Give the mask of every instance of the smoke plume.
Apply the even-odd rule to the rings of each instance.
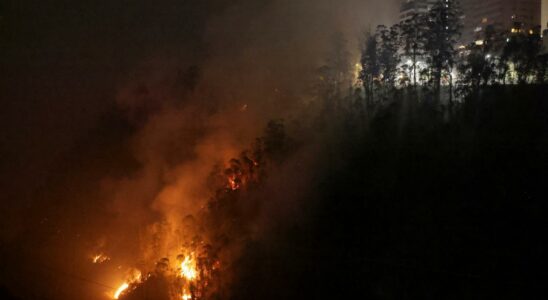
[[[6,194],[13,199],[22,198],[22,208],[11,199],[6,206],[4,222],[17,225],[2,229],[4,255],[26,263],[7,263],[2,278],[13,294],[32,298],[39,294],[46,298],[65,299],[96,299],[107,296],[131,268],[152,269],[160,258],[177,256],[177,250],[188,231],[200,232],[197,224],[215,191],[211,179],[216,169],[225,169],[231,159],[252,148],[257,138],[263,136],[269,120],[284,119],[285,134],[297,141],[281,163],[268,165],[268,178],[259,189],[242,198],[247,239],[266,239],[282,224],[288,226],[306,217],[303,210],[314,197],[311,182],[315,180],[316,165],[324,154],[318,139],[314,137],[309,113],[317,109],[311,89],[330,50],[333,33],[342,33],[346,38],[352,59],[357,60],[357,41],[361,30],[392,19],[394,7],[382,1],[306,1],[302,0],[232,1],[209,0],[205,1],[167,1],[153,5],[141,3],[126,8],[114,3],[97,7],[87,2],[71,9],[40,13],[40,7],[23,3],[9,7],[14,14],[28,11],[28,20],[35,19],[29,26],[8,14],[6,24],[23,33],[37,33],[34,48],[43,55],[18,51],[26,42],[15,36],[3,51],[16,62],[30,61],[21,72],[17,63],[7,65],[14,81],[18,80],[30,90],[16,92],[8,106],[15,111],[22,109],[18,99],[40,99],[37,109],[49,106],[46,117],[40,116],[29,122],[12,117],[3,120],[5,128],[26,127],[29,139],[15,140],[16,131],[6,130],[7,140],[14,140],[5,150],[9,157],[15,157],[16,149],[25,149],[1,176],[18,168],[18,176],[10,179]],[[243,246],[236,244],[221,255],[239,257]],[[40,85],[22,80],[29,72],[44,80]],[[91,258],[100,253],[110,258],[103,263],[91,264]],[[104,18],[95,26],[90,25],[94,13]],[[48,79],[42,66],[52,67],[54,75]],[[53,136],[51,141],[43,137],[44,125]],[[39,96],[40,92],[58,90],[67,92],[52,93]],[[25,165],[25,161],[36,162],[33,168]],[[79,117],[70,117],[70,111],[77,111]],[[38,175],[28,181],[29,173]]]

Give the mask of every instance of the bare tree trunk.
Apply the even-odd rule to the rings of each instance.
[[[417,82],[416,77],[416,58],[414,53],[413,62],[413,85],[416,89]]]
[[[436,97],[436,101],[439,103],[440,103],[441,97],[441,68],[439,67],[437,67],[434,76],[434,85]]]
[[[449,76],[449,103],[450,113],[453,105],[453,81],[452,74],[450,71]]]

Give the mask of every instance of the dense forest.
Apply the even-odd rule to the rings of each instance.
[[[327,298],[416,299],[438,299],[533,298],[546,294],[543,271],[548,262],[544,256],[547,244],[545,219],[548,152],[547,54],[543,54],[540,34],[517,29],[508,34],[488,27],[480,42],[457,48],[461,27],[457,1],[438,1],[432,10],[390,27],[380,25],[362,39],[360,69],[357,83],[349,87],[347,83],[352,67],[347,57],[344,38],[337,34],[333,39],[331,55],[320,70],[317,94],[323,105],[310,131],[321,137],[326,153],[319,162],[321,169],[316,178],[317,201],[304,209],[312,212],[311,217],[279,232],[272,242],[251,244],[242,259],[246,270],[236,289],[237,299],[314,299]]]
[[[548,107],[544,96],[548,91],[546,86],[483,87],[477,96],[466,98],[448,121],[437,107],[403,95],[377,112],[366,131],[359,133],[358,126],[344,118],[340,119],[338,138],[329,145],[330,153],[321,162],[325,168],[317,183],[319,209],[313,206],[307,209],[315,212],[309,222],[297,225],[281,233],[275,241],[249,245],[249,255],[243,255],[248,272],[237,291],[238,298],[253,299],[351,298],[357,295],[374,299],[468,299],[536,297],[547,293],[542,279],[547,262],[544,253],[547,245],[545,224],[548,136]]]

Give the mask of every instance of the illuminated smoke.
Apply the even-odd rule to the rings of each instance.
[[[58,299],[96,299],[98,294],[112,297],[123,281],[128,285],[120,297],[139,289],[132,284],[143,281],[148,286],[163,286],[165,279],[147,275],[154,272],[160,258],[169,258],[171,269],[183,268],[176,261],[184,248],[195,250],[213,243],[225,244],[216,261],[211,262],[212,269],[218,270],[227,267],[219,261],[237,259],[243,243],[228,241],[242,232],[245,238],[266,238],[259,236],[265,229],[298,210],[293,203],[305,190],[305,178],[289,180],[300,164],[310,165],[314,155],[299,154],[298,159],[290,156],[291,163],[270,171],[268,182],[261,183],[265,194],[249,195],[243,188],[253,177],[242,176],[242,167],[232,162],[232,157],[245,161],[242,151],[250,150],[270,119],[286,118],[287,130],[294,130],[291,121],[305,119],[313,107],[308,106],[313,100],[309,92],[317,68],[324,62],[332,32],[341,31],[351,40],[365,26],[382,22],[367,17],[382,18],[381,0],[374,4],[359,0],[333,1],[242,0],[238,1],[200,1],[208,11],[199,22],[198,37],[193,40],[171,35],[172,44],[157,43],[115,44],[117,48],[108,48],[114,53],[126,53],[135,59],[118,63],[115,58],[108,69],[122,70],[104,80],[117,80],[101,84],[117,85],[116,106],[128,127],[111,148],[103,149],[102,132],[82,134],[88,142],[75,150],[74,161],[63,175],[67,180],[52,180],[51,185],[58,185],[59,194],[45,202],[43,211],[36,212],[30,219],[36,222],[27,232],[38,232],[23,246],[37,252],[35,259],[57,265],[76,277],[99,283],[86,285],[49,278],[51,274],[44,270],[46,280],[37,280],[35,289],[48,291],[47,297]],[[241,225],[209,217],[204,220],[205,210],[219,188],[227,188],[233,193],[242,195],[238,208],[246,220]],[[143,271],[142,279],[133,282],[124,273],[133,267]],[[93,104],[75,97],[69,101],[83,111]],[[154,4],[161,12],[169,11],[170,5]],[[180,19],[184,12],[159,14]],[[90,98],[107,97],[90,89]],[[47,113],[48,118],[61,117],[67,113]],[[254,166],[267,170],[270,166],[251,161]],[[203,240],[205,245],[188,245],[193,240]],[[189,297],[190,291],[176,291],[181,297]],[[101,40],[97,47],[114,47]],[[88,121],[87,128],[93,127],[99,121]],[[267,201],[277,195],[281,203]],[[92,173],[103,172],[99,181]],[[215,224],[213,232],[203,225]],[[110,156],[113,149],[123,153]],[[224,200],[231,201],[232,194],[228,193]],[[109,126],[105,132],[116,131]],[[281,192],[291,196],[280,197]],[[40,176],[32,173],[33,180]],[[64,82],[57,85],[62,90]],[[261,206],[256,198],[262,198]]]

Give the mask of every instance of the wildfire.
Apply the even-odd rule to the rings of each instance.
[[[203,300],[217,297],[220,287],[218,283],[222,272],[221,263],[219,256],[219,244],[209,242],[205,239],[190,238],[193,233],[192,231],[182,237],[192,240],[184,240],[180,247],[173,261],[171,256],[164,257],[156,262],[154,271],[146,273],[142,278],[140,271],[135,268],[133,273],[125,277],[124,281],[112,295],[113,299],[132,298],[133,294],[139,297],[145,292],[153,291],[167,281],[169,299],[192,300]],[[238,158],[231,159],[226,165],[224,170],[218,170],[218,184],[214,197],[208,202],[206,219],[203,224],[215,226],[213,232],[224,229],[224,222],[209,224],[207,216],[215,217],[219,215],[230,215],[230,209],[233,203],[229,201],[244,193],[248,186],[258,183],[262,174],[259,169],[261,148],[257,145],[257,149],[242,152]],[[93,257],[93,263],[99,263],[110,259],[102,253]],[[240,189],[242,193],[233,193]]]
[[[194,258],[190,255],[185,257],[181,264],[181,270],[180,275],[188,280],[193,280],[195,279],[197,274],[196,269],[196,263]]]
[[[124,282],[115,292],[113,298],[115,299],[119,299],[120,295],[129,287],[129,284],[126,282]]]

